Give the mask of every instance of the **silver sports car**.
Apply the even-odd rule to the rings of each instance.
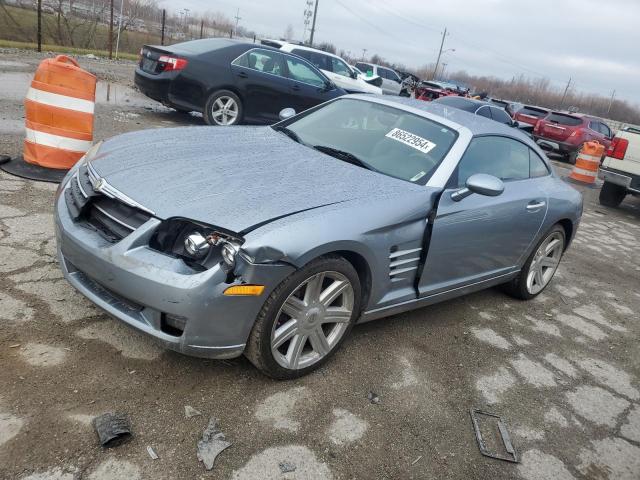
[[[409,99],[354,95],[334,100],[267,127],[192,127],[150,130],[124,134],[97,145],[68,173],[56,196],[56,231],[60,263],[68,281],[99,307],[125,323],[160,340],[167,348],[200,357],[227,358],[245,354],[258,369],[275,378],[294,378],[316,369],[342,344],[354,324],[407,311],[499,284],[520,300],[533,298],[549,284],[578,226],[582,210],[582,196],[556,176],[541,149],[517,130],[457,109]]]

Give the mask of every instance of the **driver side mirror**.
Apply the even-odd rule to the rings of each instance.
[[[279,116],[280,120],[285,120],[292,117],[296,115],[296,111],[292,108],[284,108],[279,112]]]
[[[469,177],[466,182],[466,186],[453,192],[451,195],[452,200],[458,202],[474,193],[481,195],[494,197],[503,193],[504,189],[504,183],[498,178],[492,175],[478,173]]]

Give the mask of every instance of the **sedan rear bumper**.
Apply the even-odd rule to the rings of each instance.
[[[116,243],[110,243],[95,231],[71,220],[62,190],[56,200],[55,225],[58,256],[65,278],[82,294],[107,313],[134,328],[151,336],[167,348],[189,355],[210,358],[231,358],[242,354],[249,334],[262,305],[274,286],[290,273],[290,269],[274,265],[268,266],[250,265],[243,276],[250,281],[266,285],[265,292],[259,297],[224,296],[223,291],[235,282],[227,283],[227,275],[219,265],[202,272],[192,270],[181,260],[151,249],[147,246],[149,239],[160,223],[158,219],[152,218],[128,236]],[[175,328],[176,321],[180,328]]]
[[[171,80],[170,78],[164,78],[144,72],[138,67],[135,71],[134,82],[136,86],[143,94],[152,99],[165,104],[169,101],[168,96]]]

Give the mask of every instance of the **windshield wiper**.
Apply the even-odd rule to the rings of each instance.
[[[378,170],[373,167],[369,164],[360,159],[360,158],[349,152],[338,149],[332,147],[320,145],[316,145],[312,147],[321,152],[357,166],[364,168],[369,170],[378,172]]]
[[[297,134],[292,130],[284,126],[272,126],[273,129],[286,135],[290,138],[298,143],[304,144]]]

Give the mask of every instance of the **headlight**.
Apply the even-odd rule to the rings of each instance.
[[[221,263],[227,272],[235,266],[236,258],[244,239],[237,234],[212,226],[181,218],[172,218],[162,222],[151,238],[149,244],[150,248],[181,259],[191,267],[197,270],[204,270]]]
[[[227,266],[231,268],[235,266],[236,257],[239,251],[239,245],[235,244],[236,243],[225,241],[222,246],[222,257]]]
[[[184,245],[186,252],[196,258],[200,258],[204,256],[208,252],[211,247],[211,245],[207,240],[201,233],[196,232],[187,236],[184,242]]]

